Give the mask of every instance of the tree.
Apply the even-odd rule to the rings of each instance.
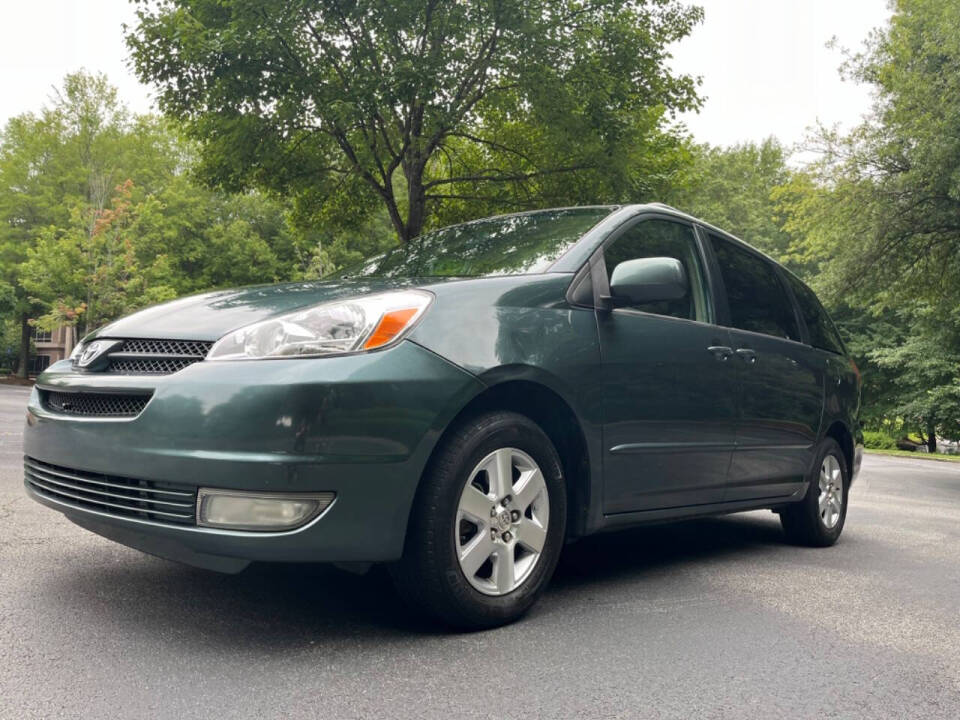
[[[960,310],[955,309],[947,316],[924,302],[914,302],[897,312],[893,323],[886,323],[886,332],[873,331],[874,344],[865,350],[868,358],[877,368],[886,391],[872,410],[872,415],[882,408],[886,418],[901,418],[906,430],[915,432],[927,445],[930,452],[936,451],[937,437],[960,439]]]
[[[667,46],[688,34],[703,13],[670,0],[485,0],[473,3],[427,0],[282,1],[267,5],[257,0],[165,0],[140,6],[137,26],[127,36],[139,77],[158,86],[160,107],[202,142],[202,171],[209,182],[234,189],[256,186],[291,195],[309,215],[357,227],[379,203],[402,242],[419,235],[432,214],[470,215],[470,207],[521,206],[547,199],[622,201],[651,186],[642,169],[669,175],[665,163],[677,149],[664,124],[669,114],[698,106],[695,79],[669,71]]]
[[[780,260],[786,260],[790,250],[791,236],[783,227],[775,194],[791,180],[792,173],[787,165],[788,153],[776,139],[771,137],[759,143],[745,143],[726,148],[698,145],[691,147],[692,165],[667,198],[670,203],[687,212],[728,231]]]
[[[63,89],[40,115],[27,114],[11,119],[0,136],[0,253],[0,273],[7,284],[14,288],[15,302],[14,310],[21,332],[18,373],[26,377],[30,347],[30,319],[38,304],[25,291],[19,281],[21,266],[26,259],[28,249],[43,228],[68,221],[72,204],[79,201],[102,205],[114,182],[111,146],[119,126],[127,120],[125,110],[104,77],[80,73],[66,76]]]
[[[792,227],[803,232],[809,258],[830,258],[825,283],[835,295],[854,292],[863,297],[895,304],[898,298],[917,296],[949,308],[960,301],[960,123],[960,4],[945,0],[897,0],[889,28],[874,33],[864,51],[851,57],[846,68],[851,78],[871,84],[877,94],[873,111],[863,124],[847,135],[824,128],[814,142],[824,159],[812,167],[819,185],[819,193],[792,207]]]
[[[871,425],[895,423],[923,437],[932,451],[938,436],[957,437],[960,419],[960,269],[960,61],[960,4],[943,0],[897,0],[889,27],[874,32],[864,51],[849,58],[846,71],[853,79],[871,84],[877,95],[872,112],[859,127],[846,134],[821,128],[812,142],[822,158],[774,192],[784,220],[784,230],[793,237],[790,254],[804,265],[843,324],[864,376],[864,420]]]
[[[232,194],[199,186],[189,173],[196,161],[196,149],[166,120],[151,115],[131,116],[104,77],[80,73],[66,77],[64,87],[38,115],[25,114],[8,122],[0,148],[0,312],[14,314],[21,330],[19,373],[27,374],[32,324],[48,330],[57,325],[75,325],[89,331],[131,310],[187,293],[217,287],[301,278],[309,263],[311,238],[295,231],[290,222],[291,206],[255,192]]]
[[[133,183],[129,180],[116,189],[108,207],[98,208],[82,204],[75,207],[69,223],[63,227],[50,226],[41,231],[35,246],[28,250],[28,259],[21,267],[23,287],[48,311],[33,322],[46,330],[63,325],[73,326],[80,321],[89,329],[95,328],[133,308],[175,298],[176,293],[170,281],[170,268],[164,256],[155,256],[149,267],[142,266],[137,250],[140,218],[156,200],[150,197],[137,204],[133,203]]]

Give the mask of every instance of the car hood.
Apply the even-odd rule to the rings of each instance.
[[[315,281],[256,286],[211,292],[183,298],[142,310],[103,327],[88,337],[188,339],[213,341],[238,328],[304,307],[340,299],[411,287],[425,287],[449,280],[436,278],[425,279],[366,278],[359,280]]]

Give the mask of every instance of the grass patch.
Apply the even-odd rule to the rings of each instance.
[[[928,453],[901,450],[875,449],[867,448],[864,453],[875,455],[883,455],[925,460],[960,463],[960,455],[948,455],[936,453],[932,454]]]

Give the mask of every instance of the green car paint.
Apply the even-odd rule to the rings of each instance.
[[[24,441],[25,462],[153,483],[283,493],[333,491],[336,501],[317,519],[295,530],[268,533],[224,530],[128,516],[26,485],[28,494],[86,528],[149,553],[220,571],[239,571],[251,561],[388,561],[400,558],[418,485],[444,432],[473,409],[498,400],[524,407],[559,433],[572,499],[571,536],[662,518],[772,506],[802,497],[816,442],[830,432],[846,440],[853,469],[859,461],[859,383],[845,355],[732,329],[719,270],[705,243],[706,232],[721,232],[660,205],[555,210],[473,223],[426,237],[405,256],[388,254],[338,279],[221,291],[174,301],[124,317],[84,340],[126,338],[214,341],[239,328],[317,304],[412,288],[429,292],[432,304],[400,341],[383,349],[323,357],[196,362],[172,374],[140,375],[85,371],[66,360],[41,374],[29,403]],[[699,321],[604,307],[604,247],[626,229],[653,217],[685,225],[699,240],[709,312]],[[150,395],[145,408],[132,418],[72,417],[51,408],[43,399],[50,392]],[[760,356],[757,373],[735,359],[721,363],[709,349],[748,343]]]

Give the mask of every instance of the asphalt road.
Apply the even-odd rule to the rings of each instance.
[[[101,539],[27,498],[22,490],[20,445],[26,390],[0,386],[0,718],[187,718],[678,717],[960,717],[960,464],[869,456],[854,490],[844,535],[835,548],[814,551],[785,545],[775,516],[767,512],[647,528],[592,538],[567,548],[550,590],[526,619],[510,627],[476,634],[444,635],[409,618],[381,571],[361,577],[315,566],[254,566],[238,576],[217,575],[159,560]]]

